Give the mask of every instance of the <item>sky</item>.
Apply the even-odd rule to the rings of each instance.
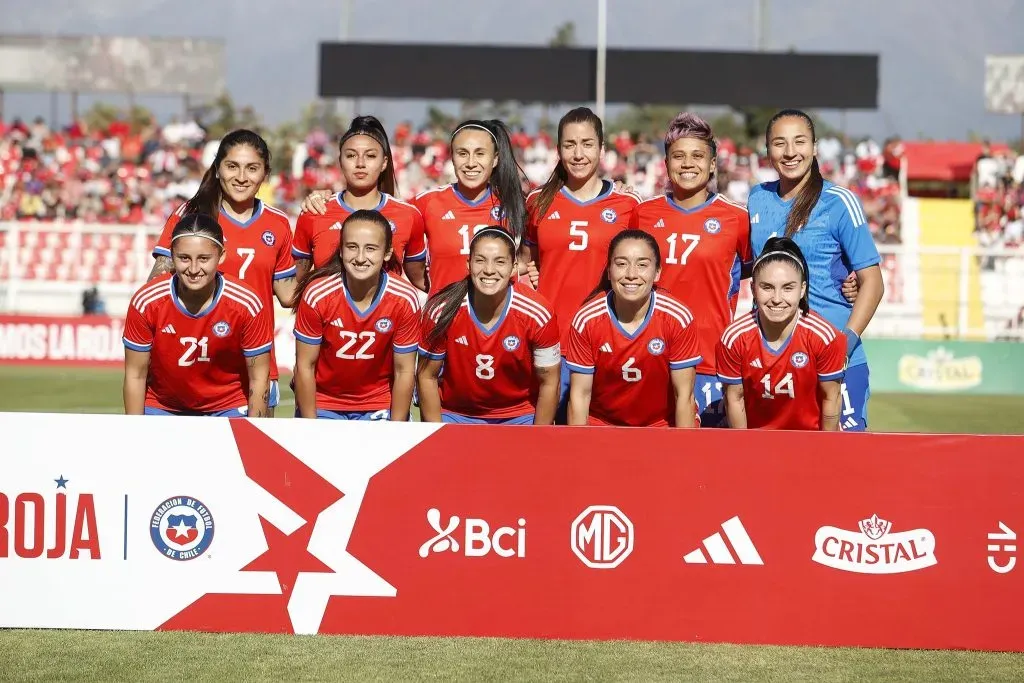
[[[0,0],[0,34],[135,35],[173,37],[217,38],[226,41],[226,84],[236,104],[251,104],[267,124],[296,119],[303,107],[316,99],[318,43],[340,37],[347,5],[350,41],[526,45],[546,45],[558,25],[573,20],[580,46],[595,46],[597,33],[596,0],[82,0]],[[1021,136],[1022,117],[986,113],[984,105],[984,60],[986,54],[1024,54],[1024,3],[1016,0],[859,0],[853,4],[838,0],[767,0],[766,50],[880,54],[879,110],[821,113],[829,122],[853,135],[867,134],[880,139],[897,133],[904,138],[966,139],[970,133],[1001,140]],[[608,40],[610,48],[747,50],[755,47],[755,0],[660,0],[608,0]],[[362,99],[359,113],[377,113],[389,128],[402,119],[422,120],[427,105],[423,101]],[[5,118],[50,116],[51,102],[49,95],[7,91],[4,100]],[[139,97],[163,120],[182,110],[178,98]],[[70,114],[68,97],[58,98],[58,117],[65,122]],[[126,99],[108,94],[100,98],[124,106]],[[79,105],[84,111],[96,98],[82,96]]]

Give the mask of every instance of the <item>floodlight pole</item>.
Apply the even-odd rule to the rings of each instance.
[[[606,63],[607,41],[607,0],[598,0],[598,24],[596,78],[596,114],[604,123],[606,100]]]
[[[341,14],[339,28],[339,41],[345,43],[349,42],[351,24],[352,6],[352,0],[342,0]],[[335,105],[337,114],[346,120],[346,126],[355,113],[352,109],[353,102],[349,99],[345,98],[338,98]]]

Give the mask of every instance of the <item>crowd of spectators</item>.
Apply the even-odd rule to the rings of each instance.
[[[973,180],[973,192],[976,214],[976,235],[981,246],[1014,248],[1024,244],[1024,215],[1021,210],[1024,205],[1024,155],[1018,156],[1012,150],[994,151],[985,144],[975,166]]]
[[[79,220],[91,223],[162,224],[167,214],[196,191],[203,171],[215,155],[217,140],[208,140],[205,131],[195,121],[173,121],[161,127],[150,125],[137,130],[120,120],[101,130],[90,130],[80,122],[61,130],[51,130],[41,118],[31,123],[0,121],[0,220]],[[850,187],[861,197],[873,236],[880,243],[900,242],[900,192],[890,161],[891,150],[867,139],[848,145],[833,137],[818,142],[818,154],[823,174],[832,181]],[[301,200],[314,188],[341,186],[335,143],[324,130],[316,129],[288,146],[288,158],[275,160],[275,171],[260,196],[287,212],[297,212]],[[454,180],[446,138],[402,122],[393,132],[392,143],[401,196],[408,199],[421,191]],[[604,157],[605,176],[625,182],[646,198],[663,190],[667,179],[661,142],[621,131],[609,136]],[[777,178],[762,151],[723,138],[719,143],[717,188],[735,201],[745,203],[751,185]],[[547,178],[557,159],[553,140],[543,132],[532,134],[516,130],[512,141],[530,186],[536,187]]]

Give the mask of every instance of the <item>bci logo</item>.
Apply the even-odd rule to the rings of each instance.
[[[421,545],[418,552],[422,559],[433,553],[451,552],[471,557],[482,557],[492,553],[505,558],[517,557],[522,559],[526,554],[526,519],[518,518],[516,527],[504,526],[497,527],[492,531],[491,525],[484,519],[450,516],[446,525],[442,525],[440,511],[436,508],[431,508],[426,512],[427,521],[436,534]],[[458,533],[461,522],[463,533]]]

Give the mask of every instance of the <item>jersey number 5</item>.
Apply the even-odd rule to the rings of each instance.
[[[779,382],[775,386],[773,392],[771,384],[771,376],[767,374],[763,376],[761,382],[764,388],[763,398],[768,399],[774,399],[775,396],[785,395],[792,399],[795,398],[795,394],[792,374],[787,372]]]
[[[197,338],[193,337],[183,337],[178,340],[186,347],[178,361],[178,365],[182,367],[188,367],[193,365],[197,362],[209,362],[208,349],[208,337]]]
[[[588,234],[584,228],[588,227],[588,221],[571,221],[569,231],[570,236],[574,238],[568,245],[568,250],[579,251],[586,250],[589,240]]]

